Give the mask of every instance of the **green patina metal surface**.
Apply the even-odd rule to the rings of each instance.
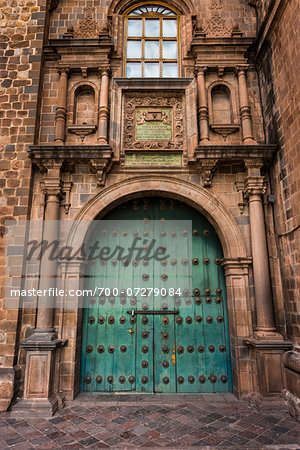
[[[109,213],[104,219],[116,222],[114,229],[108,227],[105,235],[93,236],[113,248],[117,245],[127,247],[132,244],[132,236],[137,232],[142,236],[154,236],[159,244],[171,250],[172,258],[160,261],[122,263],[111,260],[106,262],[98,260],[88,266],[84,287],[93,290],[95,286],[104,286],[109,289],[118,288],[119,291],[129,286],[143,288],[170,288],[181,287],[181,295],[166,296],[114,295],[106,290],[106,295],[87,298],[88,306],[83,312],[83,328],[81,374],[81,391],[90,393],[127,391],[153,393],[179,393],[196,392],[201,393],[228,392],[232,390],[229,336],[225,286],[223,270],[219,262],[223,255],[218,237],[210,223],[198,212],[182,203],[165,198],[154,198],[132,200]],[[191,220],[193,232],[185,233],[181,224],[181,220]],[[172,220],[172,229],[165,233],[167,221]],[[188,239],[192,239],[192,245],[188,246]],[[133,310],[135,315],[127,313]],[[161,312],[155,315],[152,311]]]

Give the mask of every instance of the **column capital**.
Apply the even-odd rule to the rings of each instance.
[[[242,276],[244,275],[248,275],[249,271],[249,268],[252,264],[252,258],[248,257],[242,257],[240,258],[225,258],[221,260],[221,264],[224,268],[225,276],[236,275]]]
[[[262,168],[264,164],[262,160],[260,159],[245,159],[244,161],[245,167],[247,171],[247,175],[248,177],[253,176],[251,177],[261,176],[261,168]]]
[[[44,195],[49,196],[54,196],[61,197],[62,193],[62,187],[61,174],[62,162],[61,160],[47,159],[48,160],[42,159],[40,170],[44,173],[43,181],[41,183],[41,189]]]
[[[64,73],[68,75],[70,68],[70,66],[64,65],[59,65],[57,68],[57,70],[60,75]]]
[[[247,64],[243,64],[235,66],[235,71],[236,75],[242,74],[243,72],[246,73],[249,67],[249,65]]]
[[[260,195],[259,196],[263,195],[266,191],[266,187],[264,181],[264,177],[262,176],[250,176],[245,178],[245,197],[249,199],[250,199],[251,196],[256,195]]]
[[[48,197],[51,196],[55,196],[59,198],[61,197],[62,193],[62,184],[60,180],[55,178],[45,178],[41,184],[41,189],[44,195]]]
[[[98,69],[101,76],[103,76],[105,74],[109,76],[111,73],[111,68],[109,64],[101,66]]]
[[[206,75],[205,74],[208,68],[206,67],[208,66],[202,65],[196,65],[195,68],[195,76],[197,76],[200,74]]]

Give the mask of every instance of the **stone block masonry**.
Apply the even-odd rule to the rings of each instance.
[[[42,57],[43,36],[45,28],[47,11],[47,0],[0,0],[0,7],[0,126],[1,130],[0,147],[0,224],[2,233],[5,220],[19,220],[26,219],[29,215],[29,207],[31,172],[31,164],[28,158],[27,145],[34,143],[37,114],[39,81]],[[5,410],[9,405],[14,387],[14,368],[16,364],[17,324],[17,314],[3,309],[4,279],[4,256],[2,252],[0,258],[0,281],[1,285],[0,310],[0,410]],[[1,252],[3,251],[4,238],[1,233]]]

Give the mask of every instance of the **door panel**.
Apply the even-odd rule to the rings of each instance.
[[[81,378],[81,390],[85,392],[143,392],[147,393],[228,392],[232,389],[228,324],[224,275],[220,260],[223,256],[219,240],[211,224],[196,211],[184,204],[170,199],[157,197],[134,200],[126,203],[109,213],[101,223],[107,222],[107,229],[103,228],[91,237],[91,242],[96,239],[112,248],[119,247],[128,248],[136,236],[150,240],[155,239],[158,244],[166,247],[172,256],[160,261],[132,261],[127,265],[125,252],[123,261],[97,259],[88,267],[85,286],[93,291],[97,285],[107,288],[101,295],[87,295],[88,308],[84,309],[83,320]],[[145,289],[166,288],[167,295],[145,296]],[[192,231],[183,228],[181,220],[192,220]],[[181,294],[168,295],[169,288],[181,288]],[[136,295],[126,290],[135,287],[142,289]],[[119,296],[113,294],[113,288],[118,289]],[[157,314],[148,313],[152,311],[161,312]],[[120,293],[124,288],[127,295]],[[187,244],[192,238],[192,246]],[[177,310],[179,314],[171,314]]]

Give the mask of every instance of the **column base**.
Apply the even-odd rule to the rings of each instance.
[[[210,145],[210,140],[207,138],[202,138],[204,139],[200,139],[200,141],[199,145]]]
[[[252,138],[247,138],[243,139],[243,144],[246,145],[256,145],[258,144],[257,141]]]
[[[292,343],[289,341],[285,341],[282,336],[275,333],[275,338],[271,339],[266,337],[262,338],[263,337],[258,338],[257,335],[252,336],[244,340],[245,344],[253,349],[256,362],[256,384],[260,393],[265,397],[276,396],[280,396],[283,388],[283,380],[281,359],[283,353],[292,347]]]
[[[258,340],[270,340],[270,341],[274,340],[278,340],[282,341],[283,339],[282,335],[274,330],[256,330],[254,333],[253,337]]]
[[[56,373],[57,365],[57,355],[58,349],[66,345],[66,340],[56,338],[56,335],[52,328],[47,329],[36,329],[33,335],[21,342],[20,346],[26,350],[26,361],[24,387],[24,398],[14,405],[12,411],[12,415],[24,414],[25,410],[31,415],[46,417],[52,417],[59,408],[62,407],[64,402],[58,393],[58,378]]]
[[[64,400],[60,398],[57,394],[52,394],[49,398],[45,399],[22,399],[15,404],[12,409],[11,414],[12,417],[31,417],[51,418],[61,408],[60,404],[63,403],[64,405]]]
[[[97,137],[97,143],[101,145],[107,145],[108,143],[106,138],[99,137],[98,139]]]

